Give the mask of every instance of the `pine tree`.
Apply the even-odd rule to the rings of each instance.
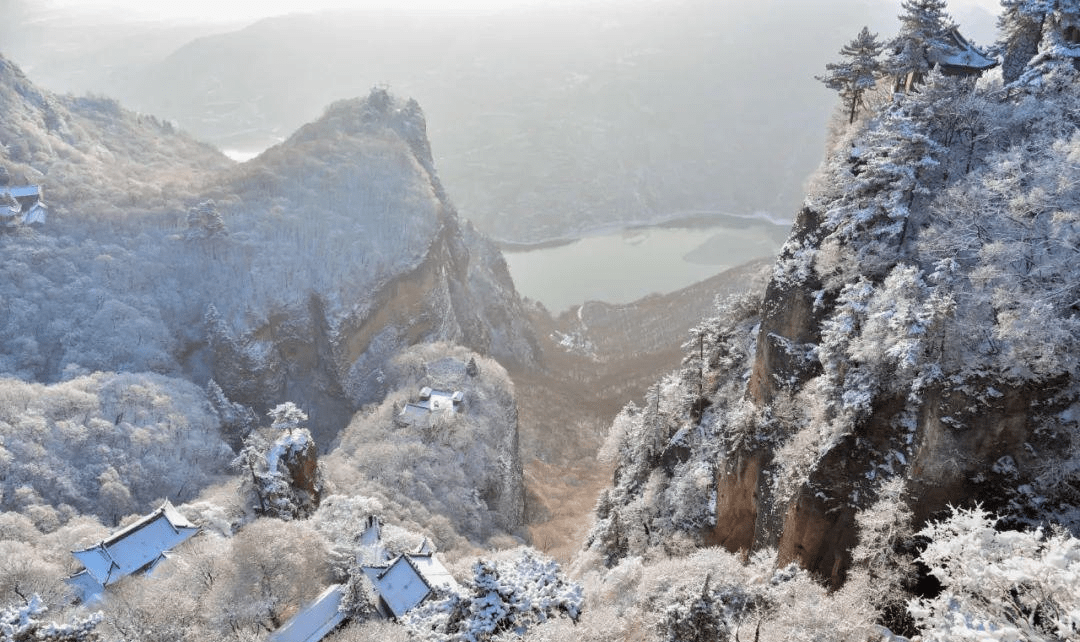
[[[232,467],[242,474],[241,488],[242,494],[252,496],[258,501],[257,513],[262,514],[268,513],[267,500],[267,495],[265,491],[267,472],[265,468],[265,453],[268,448],[267,442],[258,433],[252,433],[243,439],[243,446],[238,455],[232,462]]]
[[[204,239],[227,236],[228,232],[223,219],[213,200],[207,200],[200,203],[196,206],[189,209],[187,220],[188,229],[186,235],[187,240]]]
[[[257,427],[258,421],[254,412],[245,405],[230,401],[219,385],[212,378],[207,385],[207,396],[221,423],[221,433],[226,442],[235,450],[242,448],[244,438]]]
[[[946,4],[945,0],[904,0],[901,5],[904,12],[898,16],[901,23],[900,34],[890,43],[893,51],[886,64],[887,69],[896,79],[896,89],[909,91],[916,84],[920,83],[934,65],[933,59],[942,46],[944,35],[955,26],[945,10]]]
[[[837,200],[826,214],[826,223],[835,229],[838,237],[858,249],[856,258],[863,273],[882,276],[889,271],[903,253],[908,231],[908,214],[917,195],[926,193],[926,174],[938,165],[937,157],[943,150],[927,133],[925,119],[916,114],[922,107],[920,100],[909,100],[896,103],[883,113],[859,141],[857,162],[858,173],[845,190],[843,197]]]
[[[1002,0],[1002,12],[998,19],[999,43],[1003,52],[1002,74],[1005,83],[1011,83],[1020,77],[1028,63],[1037,53],[1042,34],[1043,24],[1052,5],[1052,0]]]
[[[883,49],[883,44],[877,38],[877,34],[871,33],[865,25],[856,38],[842,48],[839,53],[845,58],[842,62],[826,64],[827,74],[816,78],[831,89],[838,91],[849,113],[849,124],[854,122],[860,108],[864,106],[864,99],[866,91],[872,88],[882,73],[882,65],[879,58]]]
[[[297,428],[308,419],[307,415],[292,402],[286,402],[276,406],[267,413],[272,420],[272,428],[279,431],[286,431],[291,435],[294,428]]]

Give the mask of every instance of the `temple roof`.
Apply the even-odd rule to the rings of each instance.
[[[394,617],[400,617],[420,604],[437,588],[457,590],[458,586],[455,580],[440,562],[431,554],[419,554],[415,555],[403,554],[386,566],[364,566],[363,570],[386,606]]]
[[[933,62],[944,67],[955,69],[966,69],[974,71],[982,71],[992,68],[998,64],[997,60],[984,54],[962,36],[957,29],[953,28],[946,33],[943,46],[933,57]]]
[[[92,547],[71,552],[86,568],[69,579],[70,583],[83,590],[84,596],[93,597],[93,591],[88,595],[86,587],[92,588],[94,583],[103,588],[133,573],[150,569],[163,559],[168,551],[183,542],[198,532],[198,527],[191,523],[166,500],[158,509],[115,533]]]
[[[267,642],[318,642],[345,620],[346,614],[339,610],[344,594],[344,588],[340,583],[329,587],[314,600],[303,608],[267,638]]]

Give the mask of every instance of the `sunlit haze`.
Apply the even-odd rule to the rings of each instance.
[[[48,0],[48,5],[54,8],[91,12],[123,12],[135,20],[172,19],[206,22],[227,22],[253,19],[296,12],[312,12],[331,9],[395,10],[413,12],[450,12],[454,13],[499,12],[525,7],[546,7],[619,4],[613,0],[485,0],[214,0],[156,0],[149,2],[142,0]],[[960,11],[973,7],[981,7],[995,14],[1001,6],[999,0],[954,0],[948,4],[952,11]],[[662,5],[667,0],[640,0]],[[826,4],[830,0],[808,0],[815,3]],[[734,4],[745,0],[725,0]]]
[[[485,13],[503,11],[509,8],[537,6],[581,5],[582,2],[571,3],[567,0],[456,0],[261,0],[256,2],[249,0],[196,0],[178,1],[172,0],[148,2],[141,0],[50,0],[49,5],[57,9],[92,12],[124,13],[136,20],[167,19],[207,22],[227,22],[253,19],[296,12],[313,12],[327,10],[393,10],[415,12]],[[589,4],[610,4],[612,0],[588,0]]]

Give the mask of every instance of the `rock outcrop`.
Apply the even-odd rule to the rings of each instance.
[[[1078,529],[1080,436],[1080,342],[1074,262],[1064,247],[1075,247],[1080,194],[1075,182],[1075,127],[1065,115],[1080,103],[1073,66],[1035,58],[1005,103],[946,77],[932,76],[919,93],[900,97],[848,131],[827,160],[762,293],[733,303],[696,328],[683,368],[652,388],[642,409],[628,408],[616,421],[605,450],[617,461],[614,484],[601,501],[590,543],[609,562],[656,547],[677,549],[684,540],[746,552],[775,548],[779,565],[796,561],[835,588],[845,582],[859,537],[858,514],[876,505],[887,481],[905,487],[896,514],[910,514],[916,528],[947,513],[947,507],[980,504],[1013,525],[1055,522]],[[957,112],[975,129],[959,137],[950,134]]]
[[[321,120],[301,128],[291,139],[236,170],[212,195],[225,215],[233,238],[247,231],[275,249],[254,258],[242,244],[226,243],[214,251],[226,266],[248,262],[257,279],[238,293],[232,280],[222,281],[207,294],[211,308],[205,319],[210,354],[193,353],[189,363],[209,362],[212,375],[232,399],[261,409],[287,398],[309,409],[318,442],[327,444],[360,405],[380,400],[387,392],[382,367],[399,350],[421,342],[451,341],[511,363],[533,364],[538,352],[501,253],[454,212],[435,173],[422,113],[414,100],[403,103],[377,89],[367,98],[332,105]]]
[[[519,443],[518,412],[514,387],[504,367],[461,346],[433,343],[411,347],[398,353],[382,369],[391,392],[383,402],[356,414],[326,458],[327,469],[337,471],[338,478],[332,480],[341,493],[355,485],[355,490],[385,488],[387,495],[400,502],[413,501],[432,514],[448,520],[456,532],[479,544],[496,535],[520,534],[524,526],[525,493]],[[470,363],[475,364],[475,374],[470,375]]]

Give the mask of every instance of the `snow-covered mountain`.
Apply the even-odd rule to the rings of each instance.
[[[1042,25],[1041,44],[1029,49],[1009,85],[995,72],[980,80],[931,73],[915,93],[883,95],[869,112],[837,136],[764,292],[731,300],[693,331],[682,369],[654,385],[641,407],[629,406],[616,418],[605,450],[616,465],[613,487],[601,497],[589,546],[610,564],[691,542],[747,552],[774,550],[778,565],[794,561],[839,588],[852,568],[854,548],[868,536],[862,515],[907,515],[915,527],[948,515],[947,507],[981,505],[1017,527],[1056,522],[1076,531],[1080,498],[1076,495],[1080,399],[1076,252],[1080,228],[1077,48],[1070,44],[1080,12],[1068,2],[1053,10],[1020,3],[1005,18],[1005,42],[1027,24]],[[942,7],[940,2],[904,3],[910,12]]]
[[[5,322],[0,330],[0,356],[6,372],[34,381],[55,381],[77,373],[100,370],[150,371],[189,378],[203,385],[213,376],[232,399],[265,409],[288,397],[309,410],[319,443],[327,443],[360,405],[383,397],[379,366],[398,349],[424,340],[456,341],[509,363],[532,363],[537,354],[505,264],[495,247],[457,217],[435,174],[419,107],[377,91],[366,99],[336,103],[317,121],[253,161],[240,166],[151,117],[132,114],[108,99],[61,98],[34,87],[13,64],[2,60],[4,165],[15,182],[41,183],[52,215],[45,226],[2,236],[10,277],[4,282]]]
[[[202,198],[212,198],[229,233],[186,241],[188,251],[197,251],[218,274],[203,283],[211,355],[208,359],[214,377],[232,397],[261,406],[285,395],[317,408],[339,407],[345,419],[360,405],[381,399],[386,392],[380,366],[400,349],[419,342],[451,341],[511,363],[530,364],[537,359],[536,349],[502,255],[490,242],[457,216],[435,173],[420,107],[413,101],[401,102],[378,89],[365,99],[334,103],[319,120],[304,127],[285,142],[223,176]]]
[[[417,98],[425,108],[441,174],[462,214],[499,240],[530,242],[572,237],[612,225],[663,220],[700,211],[751,213],[764,210],[786,221],[800,200],[805,179],[818,161],[831,97],[811,79],[818,61],[832,52],[834,42],[858,21],[887,22],[894,12],[889,0],[839,0],[811,3],[789,0],[729,3],[676,0],[662,3],[630,2],[618,6],[516,7],[478,14],[449,7],[423,12],[362,10],[300,13],[269,18],[226,33],[210,32],[150,61],[89,48],[85,61],[49,55],[48,46],[24,46],[17,50],[57,87],[106,92],[139,109],[178,120],[187,130],[226,149],[259,149],[288,135],[334,100],[363,94],[376,83]],[[31,32],[40,40],[72,37],[43,21]],[[774,97],[777,86],[784,86],[784,99]]]

